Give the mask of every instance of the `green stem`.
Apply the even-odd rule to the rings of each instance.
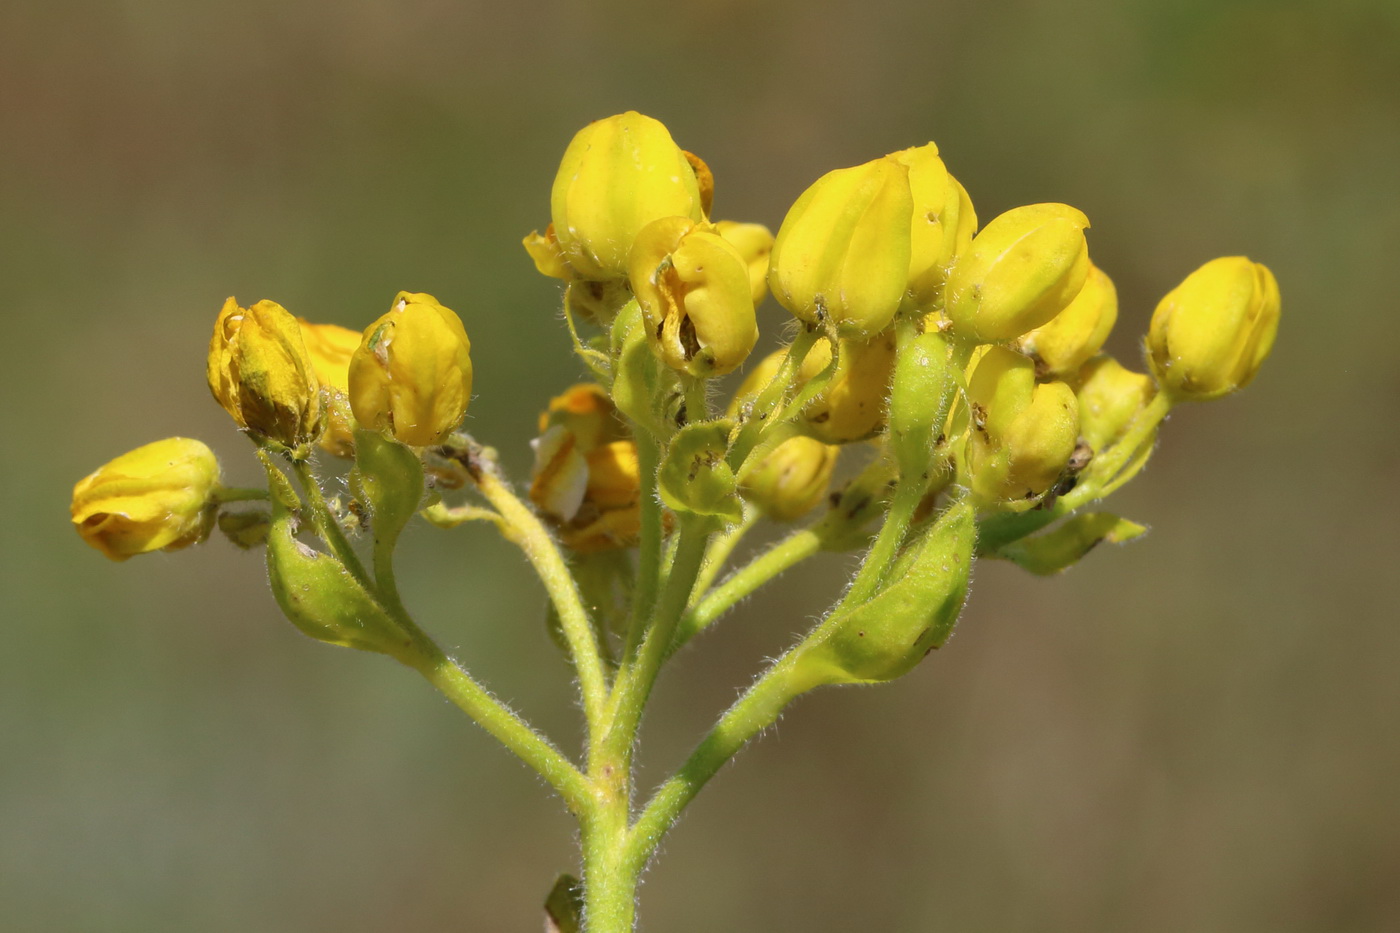
[[[774,410],[784,399],[799,374],[802,363],[821,335],[817,331],[803,329],[794,339],[779,369],[770,382],[760,392],[754,402],[749,416],[741,428],[727,457],[737,475],[769,424],[774,422],[773,416]]]
[[[885,520],[874,543],[864,559],[855,579],[833,613],[845,607],[859,605],[871,597],[881,584],[888,569],[905,537],[913,516],[924,494],[924,483],[914,482],[901,478],[897,483]]]
[[[614,686],[608,730],[603,742],[606,753],[630,768],[630,753],[645,704],[670,647],[679,620],[689,600],[704,556],[708,535],[703,521],[683,520],[676,555],[662,593],[635,659],[625,658]]]
[[[735,548],[755,525],[760,515],[759,510],[744,501],[741,520],[713,538],[705,554],[701,570],[695,583],[692,601],[707,592],[722,569]]]
[[[628,820],[628,801],[626,795],[613,796],[605,785],[589,812],[580,819],[584,896],[584,930],[588,933],[632,933],[635,927],[636,889],[640,871],[627,862]]]
[[[591,806],[591,794],[588,782],[583,775],[563,754],[519,717],[493,697],[464,670],[449,658],[429,640],[414,657],[403,659],[405,663],[417,670],[443,694],[482,727],[536,771],[561,795],[572,812],[583,813]]]
[[[523,504],[490,468],[476,470],[473,475],[477,487],[503,520],[508,536],[522,549],[544,586],[558,614],[578,674],[585,713],[591,733],[601,726],[608,691],[601,652],[592,623],[583,605],[579,590],[557,545],[535,514]]]
[[[822,534],[810,528],[797,530],[773,545],[746,565],[728,576],[721,583],[688,609],[678,625],[668,653],[673,653],[722,616],[737,603],[780,574],[819,551],[823,542]]]
[[[639,873],[655,851],[662,838],[683,809],[726,762],[756,735],[774,722],[791,700],[814,685],[800,677],[795,670],[794,654],[790,652],[772,666],[724,715],[699,744],[680,770],[660,788],[641,813],[628,836],[624,869],[627,873]]]
[[[312,517],[313,526],[318,534],[344,566],[368,592],[376,592],[377,588],[345,535],[343,530],[332,514],[308,462],[304,460],[293,460],[292,465],[307,498]]]
[[[640,491],[640,522],[638,568],[632,596],[631,612],[622,654],[623,664],[631,663],[640,647],[646,628],[646,623],[654,607],[659,587],[661,568],[663,525],[662,507],[657,492],[657,475],[660,459],[659,445],[654,435],[635,424],[633,430],[638,452]]]

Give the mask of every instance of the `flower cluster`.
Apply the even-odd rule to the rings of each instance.
[[[883,681],[903,675],[948,638],[963,606],[975,558],[1007,559],[1039,575],[1066,569],[1101,541],[1127,541],[1145,529],[1111,513],[1084,510],[1136,476],[1154,449],[1159,426],[1174,404],[1222,398],[1249,383],[1270,351],[1279,321],[1279,290],[1270,270],[1241,256],[1214,259],[1190,274],[1158,303],[1144,341],[1147,372],[1135,372],[1101,351],[1119,315],[1115,284],[1091,259],[1085,213],[1059,202],[1018,206],[980,225],[970,196],[930,142],[824,174],[800,194],[777,229],[715,217],[713,174],[658,121],[631,111],[586,125],[567,147],[551,190],[549,223],[523,240],[538,271],[563,283],[563,310],[576,354],[591,376],[544,403],[527,493],[516,495],[491,449],[460,430],[472,390],[471,344],[459,318],[430,295],[404,292],[362,333],[298,319],[276,302],[226,303],[216,318],[206,371],[213,396],[258,448],[267,489],[224,488],[214,456],[201,442],[172,437],[122,455],[78,483],[71,502],[74,527],[111,559],[192,545],[217,527],[243,548],[265,544],[270,582],[282,612],[303,632],[325,642],[385,653],[418,670],[550,781],[581,817],[589,931],[629,930],[636,877],[670,822],[710,775],[796,696],[821,685]],[[586,773],[490,696],[412,621],[396,585],[392,560],[400,531],[418,515],[440,528],[485,521],[522,549],[550,595],[549,625],[575,671],[590,736]],[[830,609],[725,715],[680,774],[632,819],[631,751],[650,688],[666,659],[751,592],[820,550],[863,550],[858,571]],[[812,519],[726,576],[724,567],[744,536],[759,520],[792,523]],[[759,342],[758,309],[770,294],[786,313],[783,345],[739,373]],[[326,496],[315,448],[352,461],[343,496]],[[721,376],[739,383],[726,403],[716,404]]]

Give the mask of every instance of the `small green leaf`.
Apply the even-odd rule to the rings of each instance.
[[[867,602],[830,616],[797,651],[799,676],[812,682],[829,684],[882,682],[896,679],[911,670],[929,651],[942,645],[949,638],[965,601],[973,555],[975,524],[971,503],[966,500],[955,503],[896,562],[889,578],[894,581]]]
[[[392,548],[403,528],[419,509],[423,498],[423,468],[420,460],[411,448],[381,433],[361,429],[356,431],[355,442],[356,465],[351,475],[351,490],[369,509],[371,531],[375,538],[377,548]]]
[[[664,399],[675,392],[676,378],[673,372],[661,364],[646,339],[645,325],[638,302],[631,300],[622,309],[613,323],[610,334],[612,355],[616,361],[611,389],[611,397],[618,410],[633,422],[658,437],[665,437],[670,430],[663,413]]]
[[[658,474],[658,486],[663,503],[674,511],[721,519],[731,524],[742,519],[742,504],[737,492],[736,478],[726,459],[728,440],[733,424],[729,419],[688,424],[674,435],[667,446]]]
[[[581,885],[578,879],[572,875],[566,873],[560,875],[545,902],[546,921],[545,926],[546,933],[579,933],[582,929],[582,914],[583,906]]]
[[[1025,538],[1004,546],[993,555],[1008,560],[1037,575],[1050,575],[1063,571],[1076,562],[1101,542],[1124,543],[1147,532],[1147,527],[1108,513],[1087,513],[1071,518],[1053,530],[1033,537]]]
[[[267,564],[270,584],[277,602],[289,620],[308,636],[328,643],[401,657],[412,647],[412,640],[387,614],[377,601],[336,558],[312,548],[295,537],[295,516],[278,495],[273,496],[271,526],[267,542]],[[290,488],[283,477],[281,485],[273,475],[282,476],[269,462],[267,466],[272,489]]]

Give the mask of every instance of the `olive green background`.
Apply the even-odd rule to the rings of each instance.
[[[20,2],[0,6],[0,497],[0,931],[534,931],[553,875],[574,866],[572,823],[542,784],[412,675],[385,659],[315,644],[278,617],[259,560],[222,542],[112,565],[65,527],[70,485],[105,460],[149,440],[180,433],[210,442],[235,481],[256,478],[252,453],[202,384],[207,332],[224,297],[276,299],[298,314],[359,328],[384,311],[398,289],[430,291],[464,317],[478,376],[468,427],[523,473],[536,409],[579,375],[557,317],[558,289],[534,273],[518,240],[548,219],[548,184],[568,138],[587,121],[632,107],[660,118],[716,171],[716,216],[778,224],[791,200],[821,172],[934,138],[985,219],[1019,203],[1063,199],[1089,213],[1093,256],[1116,279],[1124,307],[1112,348],[1131,362],[1155,299],[1207,258],[1243,252],[1276,270],[1285,303],[1278,345],[1258,380],[1239,396],[1175,413],[1152,465],[1113,504],[1154,531],[1049,580],[983,564],[955,640],[901,683],[810,696],[710,786],[677,827],[642,886],[642,927],[654,931],[1363,931],[1400,929],[1400,628],[1394,607],[1400,468],[1400,6],[1391,0],[936,2],[455,3],[444,0]],[[403,588],[425,625],[515,706],[574,749],[579,720],[568,677],[542,627],[542,595],[519,556],[484,527],[407,534]],[[822,610],[848,564],[826,557],[751,602],[667,671],[645,725],[644,785],[659,781],[756,670]],[[768,303],[760,327],[774,340],[785,314]]]

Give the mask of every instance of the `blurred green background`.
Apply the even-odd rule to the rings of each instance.
[[[1176,413],[1153,464],[1114,504],[1154,532],[1048,581],[984,564],[954,642],[901,683],[808,697],[707,789],[669,839],[643,886],[643,926],[650,931],[1363,931],[1400,929],[1400,634],[1394,597],[1400,468],[1400,5],[1393,0],[943,1],[460,4],[443,0],[20,2],[0,6],[0,390],[4,397],[0,534],[0,931],[532,931],[554,874],[575,867],[571,821],[539,782],[403,668],[305,639],[276,614],[257,556],[223,543],[111,565],[65,527],[70,485],[105,460],[151,439],[182,433],[210,442],[235,480],[256,479],[251,451],[202,384],[207,332],[224,297],[274,298],[301,315],[362,328],[402,289],[429,291],[462,314],[473,340],[478,392],[468,426],[523,473],[536,409],[579,374],[557,319],[557,288],[534,273],[518,240],[547,221],[549,183],[568,138],[587,121],[632,107],[657,117],[716,171],[716,215],[777,225],[790,201],[821,172],[934,138],[985,218],[1021,202],[1067,200],[1092,217],[1091,248],[1124,300],[1113,350],[1130,360],[1156,298],[1213,255],[1246,253],[1278,272],[1285,316],[1273,359],[1243,395]],[[485,528],[419,529],[407,536],[404,590],[426,625],[500,693],[571,748],[579,736],[571,686],[541,623],[543,596],[520,558]],[[832,557],[793,574],[683,656],[664,678],[644,731],[644,785],[659,781],[757,669],[823,608],[846,564]],[[770,302],[760,320],[771,340],[785,316]]]

